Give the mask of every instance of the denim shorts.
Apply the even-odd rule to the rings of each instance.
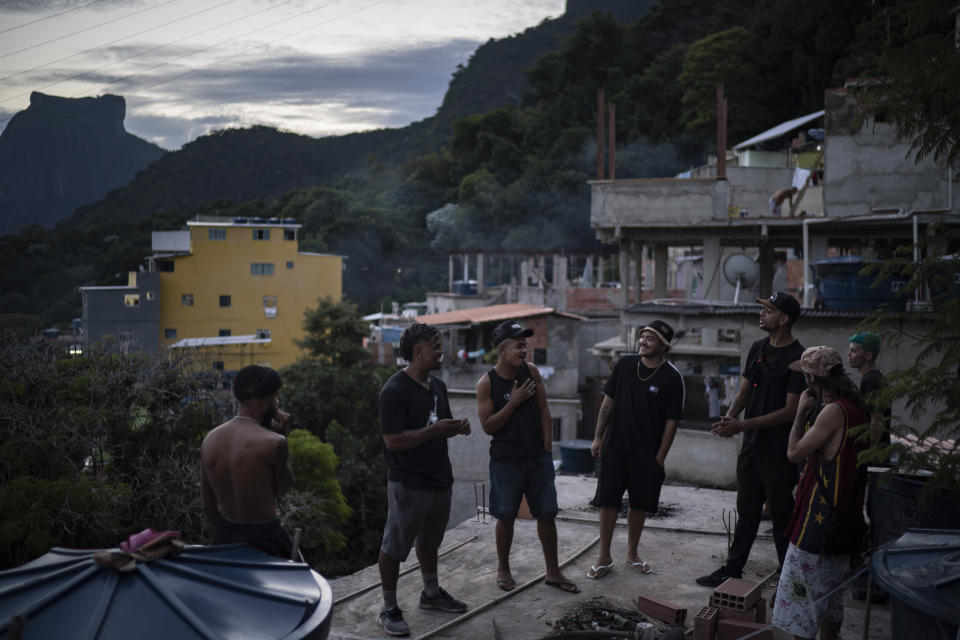
[[[452,493],[452,487],[437,490],[407,488],[397,481],[387,481],[388,511],[381,548],[381,552],[397,562],[405,561],[415,541],[430,549],[439,549],[443,539],[450,512]]]
[[[544,451],[541,455],[523,462],[510,462],[490,460],[490,512],[493,517],[500,520],[511,520],[516,518],[521,502],[521,498],[525,495],[532,516],[536,519],[553,519],[558,513],[557,495],[554,481],[555,475],[552,456],[549,452]]]

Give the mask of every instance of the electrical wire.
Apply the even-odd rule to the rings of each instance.
[[[0,34],[6,33],[12,31],[31,25],[51,19],[70,12],[89,7],[104,1],[102,0],[93,0],[92,2],[74,7],[40,18],[11,27],[0,29]]]
[[[44,68],[57,63],[107,47],[127,39],[149,32],[212,10],[237,1],[238,0],[226,0],[219,4],[179,17],[162,24],[149,27],[143,30],[113,40],[61,58],[0,78],[1,82]],[[114,61],[112,64],[125,61],[137,56],[131,56]],[[156,48],[136,54],[138,56],[161,47]],[[100,67],[84,73],[91,73],[104,67]],[[63,82],[78,76],[72,76],[58,82]],[[218,25],[213,28],[219,28],[225,25]]]
[[[123,62],[133,59],[183,41],[258,15],[298,0],[285,0],[279,3],[216,25],[147,49],[131,55],[94,68],[83,71],[31,91],[45,90],[63,83],[110,67]],[[222,6],[237,0],[228,0],[218,5],[171,21],[142,31],[54,61],[0,79],[1,82],[17,76],[22,75],[64,60],[108,46],[120,41],[173,23],[196,15],[205,11]],[[25,96],[31,92],[25,92],[0,100],[0,104]]]
[[[179,0],[167,0],[157,5],[150,6],[128,14],[115,18],[60,36],[38,43],[7,53],[0,54],[1,59],[61,40],[68,38],[72,36],[99,28],[99,27],[114,23],[139,14],[177,2]]]

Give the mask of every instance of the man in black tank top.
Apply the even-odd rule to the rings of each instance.
[[[565,578],[558,565],[557,538],[555,519],[558,509],[551,450],[552,426],[543,380],[535,365],[526,361],[527,350],[526,339],[534,333],[514,321],[506,321],[494,329],[493,340],[498,356],[496,366],[480,379],[477,386],[478,416],[484,432],[492,436],[490,448],[490,512],[497,521],[495,534],[498,558],[497,585],[508,592],[517,586],[511,572],[509,557],[514,531],[514,523],[524,494],[537,526],[546,565],[545,583],[569,593],[579,593],[577,585]]]

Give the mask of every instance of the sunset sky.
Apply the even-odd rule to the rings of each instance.
[[[488,39],[510,35],[563,12],[565,0],[142,0],[0,0],[0,129],[14,113],[27,108],[31,91],[72,98],[112,93],[125,97],[127,104],[126,130],[171,150],[214,129],[261,124],[315,136],[402,125],[434,114],[457,64],[465,63],[474,49]]]

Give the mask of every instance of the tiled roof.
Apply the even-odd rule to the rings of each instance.
[[[577,320],[586,320],[586,318],[575,314],[558,311],[553,308],[534,305],[514,303],[451,311],[444,313],[421,315],[415,320],[430,325],[477,324],[550,314],[554,314]]]
[[[630,313],[651,313],[682,316],[717,315],[756,315],[762,306],[755,303],[735,304],[699,303],[679,300],[675,302],[666,301],[637,303],[626,307],[624,311]],[[801,317],[808,318],[867,318],[874,310],[851,310],[829,309],[801,308]]]

